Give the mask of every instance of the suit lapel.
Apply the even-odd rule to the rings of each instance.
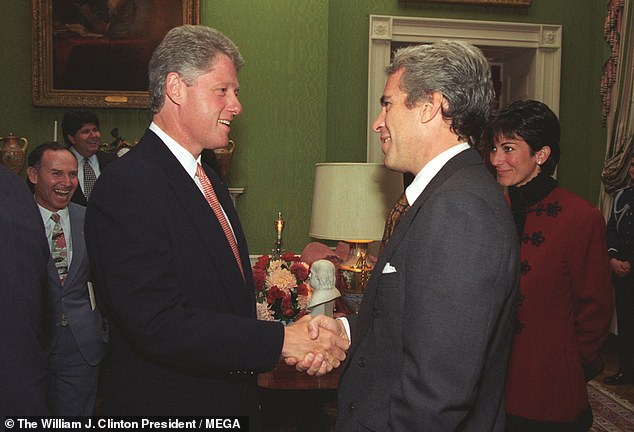
[[[147,143],[152,146],[152,154],[164,170],[166,177],[175,197],[186,211],[197,230],[202,247],[210,256],[210,264],[216,266],[217,273],[226,289],[219,290],[235,305],[237,310],[243,310],[246,300],[255,311],[254,301],[250,301],[253,295],[253,289],[247,289],[247,285],[252,288],[248,262],[245,271],[245,276],[249,282],[246,286],[243,280],[239,268],[221,226],[209,205],[193,180],[163,142],[149,129],[146,133],[152,137]],[[241,228],[229,197],[229,203],[223,193],[217,193],[219,200],[229,217],[237,236],[241,256],[246,256],[248,261],[248,254]],[[205,170],[214,185],[214,181],[219,180],[214,172],[207,166]]]
[[[351,349],[352,354],[367,331],[371,321],[370,316],[377,292],[380,288],[379,283],[383,269],[405,238],[409,229],[423,205],[437,189],[460,169],[466,166],[476,164],[482,164],[482,160],[475,150],[471,148],[460,153],[449,160],[430,182],[409,209],[402,217],[397,225],[391,238],[386,245],[376,264],[363,297],[363,306],[360,311],[356,326],[356,330]]]
[[[64,292],[68,287],[72,286],[84,259],[85,259],[86,255],[84,236],[84,231],[83,227],[84,217],[78,205],[71,203],[69,205],[69,214],[71,230],[72,252],[72,258],[66,279],[64,285]]]
[[[243,267],[246,283],[249,288],[253,291],[252,276],[246,240],[234,205],[228,190],[219,177],[216,172],[205,163],[203,163],[204,169],[213,186],[219,201],[225,212],[233,230],[239,250],[241,262]]]

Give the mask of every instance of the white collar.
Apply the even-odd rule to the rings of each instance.
[[[200,155],[196,160],[192,154],[176,141],[168,135],[155,123],[151,122],[149,129],[155,133],[159,137],[172,153],[190,176],[195,179],[197,170],[197,166],[200,162]]]
[[[60,211],[53,212],[43,207],[38,203],[38,207],[40,211],[42,218],[45,224],[50,220],[52,214],[55,213],[59,214],[60,217],[62,221],[69,221],[69,210],[68,206],[63,209],[59,210]]]
[[[410,185],[406,189],[405,193],[409,204],[412,205],[432,180],[444,166],[448,161],[458,154],[470,148],[469,144],[465,142],[452,146],[452,147],[439,154],[426,164],[416,176]]]

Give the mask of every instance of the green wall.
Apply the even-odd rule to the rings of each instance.
[[[559,178],[562,185],[596,203],[599,190],[599,178],[605,149],[605,129],[601,126],[599,88],[602,65],[608,55],[602,32],[605,1],[535,0],[531,8],[515,8],[403,3],[391,0],[201,0],[202,23],[216,27],[232,38],[239,46],[247,64],[240,74],[243,113],[234,123],[232,135],[238,146],[229,180],[230,186],[247,188],[237,204],[252,253],[266,253],[275,245],[273,222],[280,210],[287,221],[284,238],[287,249],[298,251],[309,241],[308,232],[314,163],[346,161],[360,162],[365,160],[368,51],[368,18],[372,14],[563,24],[562,72],[560,114],[563,132]],[[30,6],[28,0],[5,0],[0,3],[0,13],[5,19],[1,38],[0,67],[0,135],[5,136],[10,131],[28,138],[33,146],[52,137],[53,120],[61,121],[65,108],[36,108],[31,105]],[[104,138],[110,140],[109,131],[116,126],[124,137],[131,140],[141,136],[151,117],[146,110],[98,109]]]

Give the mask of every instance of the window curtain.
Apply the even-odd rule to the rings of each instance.
[[[614,192],[623,187],[627,186],[629,182],[628,170],[630,161],[634,153],[634,85],[634,13],[632,9],[634,0],[608,0],[608,11],[604,27],[606,39],[611,46],[612,52],[610,57],[604,66],[604,74],[601,91],[604,105],[604,120],[608,128],[607,135],[606,157],[602,173],[601,207],[606,219],[609,215]]]

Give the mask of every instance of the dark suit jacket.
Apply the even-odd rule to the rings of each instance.
[[[339,388],[339,404],[338,431],[503,431],[505,416],[503,391],[513,325],[518,283],[518,241],[510,210],[492,176],[485,170],[482,160],[475,150],[469,149],[455,156],[439,172],[402,218],[378,260],[363,299],[359,315],[352,327],[352,345]]]
[[[76,343],[86,363],[95,366],[103,359],[106,347],[107,336],[99,309],[92,310],[89,297],[88,282],[90,278],[90,271],[84,236],[84,224],[86,208],[71,202],[68,207],[70,216],[72,247],[72,259],[64,286],[61,285],[56,267],[52,259],[49,262],[48,268],[49,276],[49,309],[47,314],[48,320],[48,345],[51,349],[57,338],[57,334],[60,330],[58,325],[61,321],[63,313],[65,315]]]
[[[45,353],[41,344],[43,333],[43,305],[47,280],[46,267],[50,256],[42,220],[32,195],[23,180],[0,164],[0,346],[2,350],[0,357],[0,417],[12,415],[47,415],[45,398],[47,371]]]
[[[117,159],[116,154],[102,151],[97,151],[97,157],[101,174],[102,174],[105,167],[111,162]],[[87,206],[87,200],[82,190],[80,184],[75,191],[72,197],[71,201],[78,204],[83,206]],[[81,161],[78,161],[78,164],[81,168]]]
[[[234,230],[246,275],[245,284],[222,228],[198,187],[169,150],[155,134],[148,130],[134,150],[104,172],[93,192],[87,213],[86,226],[87,244],[93,273],[110,325],[110,351],[104,365],[103,388],[103,414],[165,415],[180,414],[232,415],[254,413],[257,408],[254,398],[256,372],[273,368],[279,358],[283,341],[282,324],[255,320],[254,290],[246,242],[238,217],[226,187],[211,168],[205,169]]]

